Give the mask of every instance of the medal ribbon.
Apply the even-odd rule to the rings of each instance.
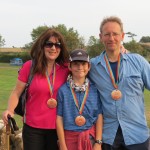
[[[56,74],[56,67],[55,63],[53,67],[53,71],[52,84],[50,78],[48,74],[48,70],[46,71],[46,75],[47,79],[50,92],[50,95],[52,98],[54,85]]]
[[[78,99],[77,99],[75,91],[71,86],[71,83],[70,86],[71,91],[74,101],[74,102],[79,111],[80,116],[81,115],[83,111],[84,107],[85,104],[88,96],[89,88],[89,82],[85,92],[82,103],[79,109],[79,106]]]
[[[111,67],[106,53],[105,53],[104,57],[106,64],[107,67],[110,75],[111,81],[115,89],[116,88],[117,90],[118,86],[119,76],[120,62],[120,53],[118,56],[118,60],[116,72],[116,83],[115,80]]]

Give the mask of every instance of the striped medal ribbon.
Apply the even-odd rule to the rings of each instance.
[[[111,96],[113,100],[118,100],[122,97],[122,93],[121,92],[118,88],[119,76],[119,72],[121,59],[120,58],[120,53],[118,56],[118,60],[116,72],[116,80],[115,82],[115,77],[114,76],[110,65],[109,60],[106,53],[105,53],[104,57],[106,64],[106,65],[108,69],[112,84],[113,85],[115,89],[111,92]]]
[[[53,67],[53,71],[52,84],[50,78],[48,74],[48,70],[46,71],[46,75],[48,83],[50,94],[50,95],[51,98],[49,100],[48,98],[47,105],[50,109],[51,108],[56,108],[57,104],[57,102],[53,97],[52,99],[54,86],[56,74],[56,65],[55,63]]]
[[[85,104],[88,96],[89,88],[89,82],[88,85],[85,91],[84,96],[80,107],[79,104],[79,103],[75,93],[75,90],[71,87],[71,83],[70,86],[71,91],[74,101],[74,102],[79,112],[79,114],[75,119],[75,123],[77,124],[75,125],[82,126],[86,123],[86,119],[85,118],[82,114],[82,113],[84,109]]]

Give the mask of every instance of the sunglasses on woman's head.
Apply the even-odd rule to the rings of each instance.
[[[46,42],[45,42],[44,46],[47,48],[53,48],[51,47],[55,46],[55,48],[61,48],[61,43],[57,42],[57,43],[50,42],[48,41]]]

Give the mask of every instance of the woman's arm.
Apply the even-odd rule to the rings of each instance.
[[[3,116],[2,117],[5,124],[8,124],[8,118],[7,120],[8,113],[10,116],[14,116],[14,110],[16,107],[18,103],[19,98],[21,94],[25,88],[26,83],[23,82],[19,80],[18,79],[16,85],[11,94],[9,98],[8,103],[7,110],[3,112]]]

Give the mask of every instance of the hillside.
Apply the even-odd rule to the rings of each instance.
[[[148,43],[139,43],[142,45],[148,47],[150,47],[150,42]]]
[[[26,50],[19,48],[0,48],[0,52],[5,52],[3,53],[8,52],[24,52]]]

